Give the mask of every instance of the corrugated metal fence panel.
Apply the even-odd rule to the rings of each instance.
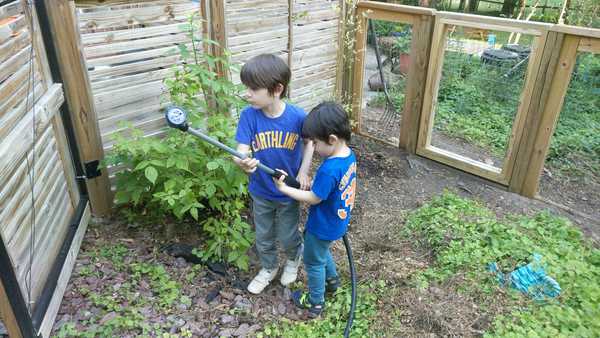
[[[73,214],[78,193],[74,192],[74,171],[71,163],[65,163],[64,159],[70,159],[65,146],[64,131],[58,115],[59,108],[64,100],[62,85],[52,84],[47,71],[48,67],[37,22],[32,32],[29,11],[18,1],[0,7],[0,159],[0,235],[7,249],[26,302],[34,305],[45,284],[51,267],[65,238],[69,220]]]

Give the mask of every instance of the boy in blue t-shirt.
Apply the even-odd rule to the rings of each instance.
[[[275,181],[278,189],[283,193],[298,201],[308,202],[310,206],[304,237],[304,264],[308,279],[309,294],[297,291],[291,295],[297,307],[308,309],[311,317],[316,317],[323,312],[325,291],[335,291],[340,283],[336,270],[336,266],[330,251],[332,242],[342,237],[347,231],[356,191],[356,157],[347,144],[352,136],[349,121],[345,112],[337,103],[325,102],[316,106],[307,117],[303,126],[302,135],[314,141],[316,151],[325,159],[317,170],[310,192],[289,187],[283,181],[283,177]]]
[[[279,266],[276,240],[280,242],[287,257],[281,277],[281,284],[287,285],[295,281],[302,254],[302,239],[298,229],[299,217],[299,207],[298,202],[279,192],[268,174],[256,170],[259,161],[272,168],[281,168],[294,175],[300,183],[302,189],[308,189],[310,185],[308,174],[313,152],[312,142],[301,138],[302,126],[307,114],[303,109],[284,102],[291,73],[289,68],[282,59],[270,54],[263,54],[252,58],[242,67],[240,75],[242,83],[247,87],[246,96],[249,105],[241,113],[236,134],[237,148],[239,152],[253,155],[243,160],[233,159],[249,176],[249,191],[253,201],[252,208],[256,234],[256,247],[262,268],[246,289],[253,294],[259,294],[276,276]]]

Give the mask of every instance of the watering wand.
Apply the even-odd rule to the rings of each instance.
[[[169,126],[191,134],[203,140],[240,159],[246,159],[248,155],[241,153],[234,149],[208,136],[200,131],[189,126],[187,120],[187,114],[184,109],[176,106],[173,106],[166,109],[165,116]],[[284,175],[282,172],[273,170],[273,169],[261,163],[258,163],[258,168],[265,172],[269,175],[277,179]],[[300,183],[293,177],[285,174],[284,182],[289,186],[295,188],[300,189]]]
[[[241,153],[222,143],[189,126],[187,122],[187,115],[184,109],[173,105],[166,110],[165,115],[167,122],[169,126],[191,134],[219,148],[240,159],[244,159],[248,157],[246,154]],[[356,276],[351,248],[347,235],[343,235],[343,240],[346,250],[348,258],[350,270],[352,291],[351,289],[351,304],[348,321],[344,331],[344,337],[348,337],[353,323],[356,299]],[[262,170],[274,178],[278,179],[284,174],[258,162],[258,168]],[[296,179],[289,175],[285,175],[284,181],[288,186],[299,189],[300,183]]]

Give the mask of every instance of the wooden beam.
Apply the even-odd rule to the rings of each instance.
[[[33,325],[27,306],[17,279],[12,261],[6,247],[2,234],[0,234],[0,318],[6,327],[10,337],[31,337],[35,336]]]
[[[495,30],[498,29],[504,31],[511,31],[529,34],[540,35],[544,31],[548,30],[554,26],[551,24],[536,22],[526,22],[521,20],[517,20],[469,14],[439,11],[436,14],[436,18],[440,18],[451,24],[456,21],[460,22],[461,25],[467,25],[471,26],[475,25],[476,28],[487,28]]]
[[[52,328],[62,301],[69,280],[82,242],[91,217],[89,202],[84,211],[79,224],[63,266],[53,295],[43,320],[39,329],[39,333],[44,337],[49,337]]]
[[[419,132],[417,144],[417,154],[422,154],[420,150],[424,150],[431,145],[431,134],[433,130],[433,125],[435,112],[435,108],[437,104],[437,96],[442,73],[443,62],[447,40],[446,38],[448,31],[447,27],[436,16],[432,39],[429,60],[429,66],[427,76],[427,80],[425,84],[425,90],[419,126]]]
[[[379,10],[391,12],[395,12],[409,14],[419,15],[434,16],[437,10],[427,8],[395,4],[389,3],[385,3],[373,1],[360,1],[358,4],[358,8],[369,10]]]
[[[518,147],[515,165],[508,189],[528,197],[534,197],[537,192],[541,172],[544,166],[548,149],[563,102],[575,63],[580,38],[550,31],[545,45],[539,70],[536,76],[536,84],[523,128],[524,132]]]
[[[288,47],[287,63],[290,70],[292,70],[293,50],[293,28],[294,22],[293,24],[294,6],[294,0],[288,0],[288,43],[287,47]],[[292,85],[288,84],[287,89],[287,97],[291,99],[291,86]]]
[[[553,25],[550,30],[567,34],[580,36],[581,37],[586,37],[600,39],[600,29],[583,27],[574,26],[566,25]]]
[[[0,280],[0,318],[7,330],[10,338],[11,337],[19,338],[23,337],[15,316],[9,301],[8,295],[3,285],[2,280]],[[2,268],[7,268],[6,266]]]
[[[549,32],[549,40],[546,44],[542,61],[542,66],[537,75],[536,81],[537,85],[533,95],[524,130],[528,131],[523,137],[519,146],[513,176],[510,182],[509,189],[528,197],[535,197],[538,189],[540,176],[564,100],[576,60],[576,55],[580,41],[580,37],[554,32]]]
[[[356,53],[353,72],[352,95],[352,118],[354,119],[355,125],[353,126],[355,130],[361,130],[361,118],[363,86],[364,70],[366,51],[367,19],[365,13],[366,10],[362,8],[357,8],[356,13],[356,25],[359,27],[356,31],[355,46],[354,48]]]
[[[432,35],[435,21],[433,16],[422,16],[414,23],[412,31],[412,39],[410,53],[411,57],[407,81],[404,107],[401,122],[399,140],[399,146],[412,154],[416,153],[419,128],[420,115],[422,110],[429,63],[430,53],[432,45]]]
[[[53,41],[63,83],[68,107],[78,145],[80,158],[84,164],[89,162],[102,160],[104,156],[96,112],[90,83],[84,59],[82,54],[83,50],[79,33],[75,28],[76,17],[68,0],[44,0]],[[112,194],[110,190],[109,179],[106,169],[102,169],[101,176],[85,180],[93,213],[97,215],[104,215],[109,214],[112,206]]]
[[[579,44],[578,51],[585,52],[600,54],[600,38],[599,38],[582,37]]]
[[[365,9],[364,15],[368,18],[374,20],[382,20],[386,21],[404,23],[414,25],[415,21],[419,19],[420,15],[398,12],[389,12],[379,9]]]
[[[70,197],[70,204],[74,210],[80,198],[80,193],[78,187],[77,188],[76,174],[72,165],[73,161],[66,137],[62,118],[60,114],[57,112],[52,120],[52,124],[56,142],[57,150],[60,156]]]
[[[543,51],[548,36],[547,31],[545,34],[534,38],[532,46],[524,82],[519,99],[519,104],[509,137],[507,149],[502,166],[503,177],[503,181],[508,183],[512,176],[516,160],[517,150],[522,136],[526,131],[524,130],[525,122],[536,84],[536,75],[538,72],[542,61]]]
[[[37,14],[34,7],[31,7],[26,0],[21,0],[21,2],[28,25],[31,36],[32,42],[36,51],[35,60],[38,64],[43,78],[44,90],[51,86],[52,82],[51,74],[46,56],[46,52],[38,22]],[[34,26],[31,26],[32,22]]]
[[[345,23],[347,9],[345,0],[338,0],[339,11],[340,15],[338,19],[338,43],[336,69],[336,79],[335,92],[337,100],[341,103],[343,102],[344,90],[344,70],[346,66],[346,61],[344,57],[344,52],[346,49],[345,45],[346,21]]]
[[[218,46],[213,44],[212,54],[217,57],[223,57],[225,49],[227,49],[227,37],[225,15],[225,0],[214,0],[209,2],[210,6],[210,13],[211,39],[219,44]],[[225,70],[221,63],[217,63],[217,72],[220,77],[227,78],[230,76]]]

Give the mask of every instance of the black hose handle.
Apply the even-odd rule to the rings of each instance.
[[[285,176],[284,181],[285,184],[293,188],[300,189],[301,187],[300,183],[293,177],[289,175],[284,175],[282,172],[275,170],[271,176],[279,180],[282,175]]]

